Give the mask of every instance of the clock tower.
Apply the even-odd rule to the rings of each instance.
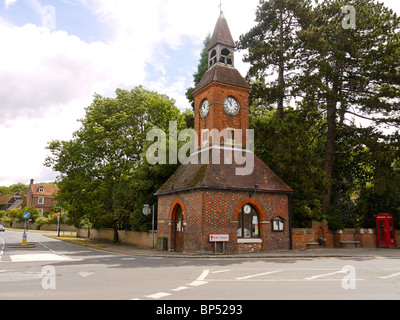
[[[242,139],[236,138],[237,141],[241,141],[242,148],[246,146],[246,130],[249,129],[249,99],[250,87],[235,67],[235,50],[236,46],[233,40],[227,21],[221,11],[221,13],[218,20],[208,48],[208,69],[200,82],[195,89],[193,94],[195,101],[195,130],[198,136],[200,148],[209,142],[211,144],[227,143],[224,141],[213,141],[209,135],[209,130],[217,129],[218,132],[227,131],[227,136],[234,140],[234,129],[241,129]]]
[[[197,134],[199,149],[192,153],[191,159],[203,160],[203,155],[212,155],[212,161],[190,161],[181,165],[156,193],[158,200],[158,218],[157,233],[161,250],[204,254],[222,252],[228,253],[261,252],[269,250],[286,249],[291,248],[291,216],[290,201],[293,190],[286,184],[248,148],[249,110],[249,99],[250,87],[235,67],[235,45],[229,29],[227,21],[221,12],[208,48],[208,69],[194,91],[195,107],[195,130]],[[214,153],[221,159],[230,152],[235,154],[235,160],[227,158],[221,161],[214,161]],[[236,154],[245,155],[245,169],[251,169],[242,175],[243,163]]]

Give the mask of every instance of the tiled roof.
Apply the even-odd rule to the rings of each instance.
[[[0,205],[4,205],[8,203],[14,196],[16,194],[9,194],[7,195],[0,195]]]
[[[58,187],[57,185],[39,184],[33,184],[32,187],[32,192],[34,196],[54,196],[58,191]],[[40,192],[39,189],[42,188],[44,189],[44,192]]]
[[[254,171],[249,175],[237,175],[236,169],[244,167],[246,165],[237,165],[234,160],[232,164],[224,164],[224,150],[220,149],[220,164],[211,164],[211,156],[210,159],[210,164],[185,164],[181,166],[161,188],[157,191],[156,195],[170,193],[190,189],[205,188],[251,190],[255,190],[261,192],[270,192],[291,193],[294,191],[287,185],[266,165],[254,154]]]
[[[214,47],[217,43],[233,47],[236,47],[235,43],[233,39],[226,19],[222,13],[221,14],[216,24],[212,38],[211,37],[210,43],[207,49],[209,50]]]
[[[244,88],[250,89],[250,87],[246,81],[241,75],[237,69],[223,66],[219,65],[215,65],[206,72],[200,82],[196,87],[193,93],[195,93],[199,91],[206,86],[212,82],[218,82]]]

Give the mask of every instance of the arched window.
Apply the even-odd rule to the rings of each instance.
[[[225,64],[232,65],[232,58],[231,53],[228,49],[224,48],[221,52],[220,62]]]
[[[216,50],[213,50],[210,56],[210,67],[216,63],[218,61],[216,61],[217,59],[216,54],[217,54]]]
[[[237,238],[260,238],[260,228],[259,217],[257,211],[250,204],[246,204],[241,210],[238,216],[238,221]]]

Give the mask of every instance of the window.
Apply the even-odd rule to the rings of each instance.
[[[44,204],[44,197],[39,197],[38,199],[38,203],[39,205]]]
[[[238,222],[237,237],[240,238],[260,238],[260,234],[259,219],[258,215],[255,209],[251,205],[247,204],[242,209],[239,214],[238,218]]]
[[[272,231],[275,232],[283,232],[284,230],[284,219],[279,217],[277,218],[272,219]]]
[[[42,209],[38,209],[38,210],[41,216],[42,215],[44,214],[44,210]]]
[[[40,187],[39,190],[40,193],[44,193],[44,188],[42,187]]]

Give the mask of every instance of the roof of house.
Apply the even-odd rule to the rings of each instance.
[[[59,189],[57,185],[41,184],[33,184],[32,187],[32,192],[34,196],[53,196],[57,193]],[[44,189],[44,192],[40,192],[39,189],[42,188]]]
[[[0,205],[4,205],[8,203],[14,196],[16,194],[8,194],[6,195],[0,195]]]
[[[156,195],[160,195],[180,191],[205,188],[209,189],[244,190],[250,190],[260,192],[289,193],[293,193],[293,190],[287,185],[265,164],[254,154],[254,169],[250,175],[238,175],[236,169],[245,167],[245,164],[239,165],[234,160],[232,164],[224,164],[224,148],[220,149],[220,164],[213,164],[211,160],[209,164],[185,164],[180,167],[161,188],[157,191]]]

